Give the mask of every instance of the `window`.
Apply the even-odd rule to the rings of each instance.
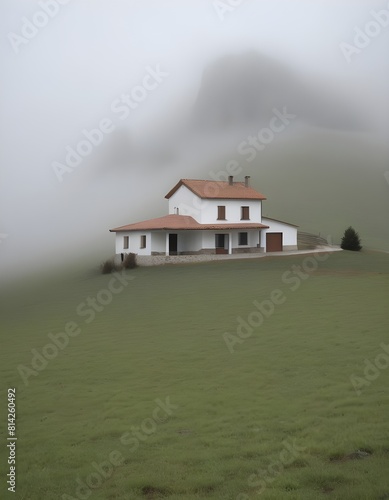
[[[141,235],[140,240],[140,248],[146,248],[146,235]]]
[[[238,233],[238,245],[242,246],[243,245],[248,245],[248,233],[246,232],[242,232],[244,233]]]
[[[123,241],[123,249],[128,249],[129,247],[129,236],[124,236]]]
[[[225,213],[226,213],[225,208],[225,206],[219,206],[217,207],[218,211],[218,215],[217,220],[226,220]]]
[[[247,206],[242,206],[241,209],[241,220],[248,220],[250,219],[249,214],[249,207]]]

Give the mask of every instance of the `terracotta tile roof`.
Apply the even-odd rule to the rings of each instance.
[[[267,198],[266,197],[251,187],[245,187],[245,182],[233,182],[231,186],[227,181],[196,180],[190,179],[181,179],[169,192],[165,197],[168,199],[183,185],[185,186],[195,194],[203,199],[241,199],[264,200]]]
[[[171,214],[165,216],[144,221],[118,227],[110,230],[110,232],[144,231],[151,230],[217,230],[240,229],[262,229],[270,227],[259,223],[242,223],[206,224],[199,224],[192,216],[176,215]]]

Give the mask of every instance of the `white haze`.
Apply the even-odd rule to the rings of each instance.
[[[388,132],[388,54],[389,28],[384,28],[361,53],[347,62],[339,46],[342,42],[353,43],[355,26],[363,27],[372,19],[370,11],[388,8],[384,1],[364,0],[245,0],[220,20],[211,0],[74,0],[60,7],[58,14],[15,54],[8,37],[10,32],[20,34],[24,16],[30,20],[41,7],[38,2],[5,0],[0,5],[0,50],[2,77],[0,104],[1,154],[0,234],[4,235],[0,242],[0,271],[3,279],[62,264],[90,254],[92,263],[114,252],[114,237],[107,229],[123,224],[164,214],[166,210],[164,195],[180,177],[206,177],[216,154],[229,155],[228,146],[235,146],[237,137],[245,137],[246,128],[226,133],[213,130],[214,139],[197,147],[190,125],[205,68],[229,54],[238,55],[254,51],[291,69],[299,80],[317,91],[317,100],[326,91],[358,116],[362,125],[358,132],[385,148]],[[83,138],[81,130],[96,128],[102,118],[111,118],[116,128],[78,167],[59,182],[52,168],[52,161],[64,162],[66,145],[74,146]],[[111,109],[112,102],[141,82],[147,67],[158,67],[170,75],[123,121]],[[181,156],[169,157],[172,144]],[[320,127],[320,123],[303,123],[300,136],[305,126]],[[163,145],[169,146],[164,158]]]

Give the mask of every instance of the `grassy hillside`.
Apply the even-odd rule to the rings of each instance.
[[[389,184],[384,175],[389,170],[387,153],[382,146],[366,135],[320,130],[301,129],[294,132],[289,130],[278,137],[263,150],[259,152],[251,163],[247,161],[247,155],[231,154],[227,159],[235,158],[243,170],[236,178],[242,179],[244,175],[251,175],[253,186],[265,194],[268,199],[264,204],[264,215],[290,221],[300,225],[301,230],[332,237],[333,241],[339,243],[344,230],[350,225],[354,226],[360,234],[364,245],[369,248],[389,250],[389,227],[386,216],[389,212]],[[211,167],[216,172],[225,168],[225,161]]]
[[[41,500],[78,498],[109,499],[223,499],[246,500],[262,495],[262,499],[384,499],[389,495],[388,369],[381,343],[389,345],[387,302],[389,287],[389,256],[385,254],[338,252],[318,260],[306,255],[181,266],[136,269],[119,280],[93,273],[69,274],[1,292],[1,422],[6,422],[6,387],[16,387],[17,494],[1,492],[1,498]],[[259,324],[258,307],[264,309],[262,325],[237,331],[241,320]],[[2,478],[6,472],[5,425],[1,425]],[[380,365],[368,380],[363,377],[367,359]],[[66,328],[74,335],[76,326],[68,322],[76,322],[80,330],[77,336],[56,336]],[[49,349],[51,332],[64,348]],[[33,350],[52,359],[40,358],[33,367]],[[85,301],[99,299],[93,314]],[[110,283],[117,293],[110,299],[105,291]]]

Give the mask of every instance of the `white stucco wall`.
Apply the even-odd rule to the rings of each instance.
[[[151,236],[150,231],[139,231],[135,232],[120,232],[116,233],[116,254],[125,253],[135,253],[141,255],[151,255]],[[146,235],[146,248],[140,248],[141,239],[141,235]],[[124,248],[124,236],[129,236],[129,248],[127,249]]]
[[[202,248],[206,249],[215,248],[215,233],[212,231],[203,231],[202,234]],[[228,233],[227,230],[226,233]]]
[[[259,242],[259,230],[237,230],[235,231],[229,231],[232,235],[232,248],[237,249],[241,249],[253,247],[257,247],[257,245]],[[248,234],[248,244],[246,245],[239,245],[239,238],[238,234],[241,232],[247,232]]]
[[[263,218],[263,223],[270,225],[269,229],[257,230],[193,231],[172,231],[169,233],[174,233],[178,234],[178,252],[196,252],[202,249],[215,249],[215,234],[228,234],[230,242],[229,245],[231,249],[235,249],[256,248],[260,241],[261,247],[265,247],[266,243],[266,232],[283,232],[283,247],[297,247],[297,228],[286,224]],[[133,252],[139,255],[151,255],[151,252],[156,252],[164,254],[166,251],[169,232],[158,231],[135,231],[137,232],[116,233],[116,254]],[[248,232],[248,245],[239,245],[239,232]],[[141,239],[141,235],[146,235],[146,248],[140,248]],[[129,248],[125,250],[123,246],[124,240],[124,236],[129,236]]]
[[[241,206],[250,206],[250,222],[261,222],[261,200],[242,200],[220,199],[201,199],[187,188],[181,185],[180,188],[173,194],[169,200],[169,214],[176,213],[175,208],[179,208],[179,215],[189,215],[196,219],[199,223],[205,224],[224,223],[237,223],[241,222]],[[226,207],[226,221],[217,219],[218,212],[217,209],[218,205]]]
[[[181,252],[197,251],[201,250],[202,246],[202,236],[201,231],[182,231],[177,233],[178,235],[178,251]]]
[[[126,249],[124,249],[124,236],[128,236],[130,241],[130,232],[117,232],[115,236],[115,248],[116,254],[125,253],[129,253],[131,252],[130,248]],[[129,247],[131,243],[129,240]]]
[[[245,200],[239,200],[221,199],[215,200],[211,200],[204,200],[205,202],[201,214],[201,218],[200,222],[203,224],[216,224],[241,223],[241,206],[249,206],[249,222],[254,222],[261,223],[261,201]],[[225,214],[226,220],[217,220],[218,211],[217,206],[225,206]]]
[[[262,230],[266,233],[279,232],[283,232],[283,246],[297,246],[297,227],[262,217],[262,223],[269,226],[269,229]],[[260,244],[264,244],[266,240],[266,236],[264,236],[264,240]]]
[[[176,212],[175,208],[179,208],[179,215],[187,215],[191,216],[200,223],[200,216],[201,210],[205,200],[201,200],[198,196],[184,186],[180,186],[180,188],[170,197],[169,202],[169,214],[175,214]]]
[[[151,234],[151,251],[154,252],[165,253],[166,249],[166,233],[161,231],[152,231]]]

